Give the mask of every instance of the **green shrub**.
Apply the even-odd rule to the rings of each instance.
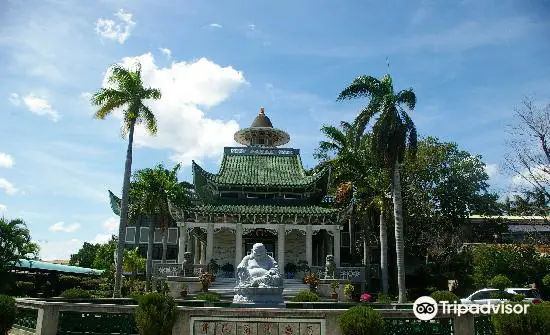
[[[513,295],[510,299],[510,301],[515,302],[520,302],[524,300],[525,299],[525,295],[523,294],[517,294]]]
[[[495,329],[496,335],[522,335],[526,334],[533,335],[543,335],[550,334],[550,305],[527,305],[529,306],[526,314],[512,314],[496,313],[492,315],[491,319]],[[513,303],[514,306],[519,303]]]
[[[88,290],[96,290],[100,289],[101,281],[102,283],[101,279],[86,279],[81,282],[81,287]]]
[[[346,283],[344,287],[344,295],[350,299],[352,299],[354,292],[354,288],[353,284],[349,283]]]
[[[316,293],[309,291],[300,291],[296,296],[291,299],[292,302],[317,302],[321,299],[319,297]]]
[[[377,295],[376,302],[379,303],[392,303],[392,299],[391,298],[388,294],[384,293],[380,293]]]
[[[433,292],[430,296],[431,297],[438,302],[443,301],[447,301],[452,302],[454,301],[459,302],[460,300],[453,292],[447,291],[441,290],[443,291],[437,291]]]
[[[364,306],[356,306],[358,307],[353,307],[344,312],[338,319],[338,324],[343,334],[344,335],[382,335],[384,332],[384,321],[381,315],[370,307]]]
[[[176,305],[172,297],[156,293],[150,293],[145,295],[139,300],[139,304],[136,310],[135,317],[137,326],[141,335],[168,335],[172,334],[172,330],[176,317]]]
[[[197,300],[203,300],[212,302],[216,302],[220,301],[220,297],[217,294],[209,292],[205,292],[198,294],[196,297]]]
[[[32,282],[21,281],[17,281],[16,283],[17,293],[18,295],[23,296],[31,296],[35,294],[35,284]]]
[[[66,275],[60,275],[58,279],[57,285],[53,288],[59,291],[63,291],[71,288],[80,287],[83,282],[83,279],[79,277]]]
[[[91,298],[92,296],[91,292],[80,288],[73,288],[65,290],[61,293],[61,297],[68,298]]]
[[[542,279],[542,284],[545,286],[550,287],[550,274],[546,274]]]
[[[502,290],[513,285],[512,281],[507,277],[503,275],[498,275],[494,277],[488,282],[489,287],[490,287]]]
[[[0,295],[0,335],[7,335],[9,331],[12,327],[15,321],[16,315],[16,310],[15,299],[9,296],[4,295]]]

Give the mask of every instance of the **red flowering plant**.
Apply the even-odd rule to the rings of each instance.
[[[372,301],[372,297],[371,295],[367,293],[363,293],[362,295],[361,293],[360,300],[362,303],[366,303]]]

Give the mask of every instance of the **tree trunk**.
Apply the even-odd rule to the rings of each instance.
[[[135,123],[130,123],[129,136],[125,167],[123,185],[122,191],[121,208],[119,228],[116,256],[115,283],[114,281],[113,297],[117,298],[121,296],[122,264],[123,260],[123,252],[125,245],[125,238],[126,228],[128,221],[128,216],[129,206],[128,202],[129,198],[129,190],[131,173],[132,157],[132,151],[134,128]]]
[[[155,224],[156,216],[154,215],[150,215],[149,218],[148,231],[148,239],[146,267],[146,291],[151,293],[152,289],[152,281],[153,261],[152,263],[153,257],[153,252]]]
[[[394,210],[395,226],[396,259],[398,275],[397,273],[398,281],[399,303],[406,303],[405,271],[403,227],[402,204],[402,200],[400,178],[399,165],[396,161],[393,173],[393,183],[392,181]]]
[[[387,256],[388,258],[387,251],[387,224],[384,219],[384,213],[382,208],[380,214],[380,262],[381,280],[381,284],[382,292],[386,294],[388,293],[388,261]]]
[[[162,263],[166,263],[167,245],[167,240],[168,228],[163,228],[162,231]]]

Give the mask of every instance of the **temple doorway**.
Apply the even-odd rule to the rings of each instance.
[[[263,243],[265,247],[268,254],[272,257],[276,258],[276,254],[277,236],[263,228],[258,228],[243,236],[245,251],[246,255],[250,255],[253,245],[256,243]]]

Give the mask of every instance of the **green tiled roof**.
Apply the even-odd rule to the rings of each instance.
[[[328,208],[317,206],[284,206],[262,205],[202,205],[190,208],[190,211],[195,212],[213,214],[287,214],[292,215],[296,214],[301,215],[326,215],[335,214],[343,210],[342,209]]]
[[[193,162],[193,170],[195,175],[199,174],[211,182],[218,185],[251,186],[294,187],[304,187],[315,183],[324,177],[327,177],[329,172],[328,168],[324,169],[318,173],[313,175],[306,175],[299,155],[283,156],[259,155],[224,155],[219,174],[209,173]]]

